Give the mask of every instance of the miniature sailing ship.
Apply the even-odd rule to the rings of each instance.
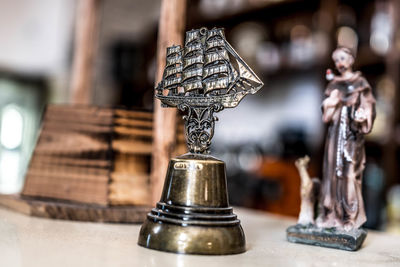
[[[167,48],[166,65],[163,77],[163,81],[158,84],[156,97],[158,98],[166,105],[175,107],[184,102],[194,103],[205,106],[211,102],[222,102],[224,107],[235,107],[246,94],[250,93],[254,94],[263,86],[262,82],[257,76],[247,65],[225,39],[223,29],[216,29],[208,30],[204,28],[198,30],[193,30],[186,33],[185,49],[178,45]],[[236,66],[233,65],[230,60],[230,54],[236,61]],[[168,96],[163,96],[163,90],[169,90]],[[208,96],[212,96],[216,101],[210,100]]]
[[[181,110],[190,112],[184,117],[189,148],[191,152],[199,153],[207,152],[213,135],[214,121],[213,112],[217,112],[225,108],[234,108],[248,94],[254,94],[262,87],[263,83],[226,40],[223,29],[217,28],[209,30],[203,28],[186,32],[185,48],[178,45],[167,48],[166,59],[166,65],[163,76],[163,80],[156,88],[156,97],[167,107],[176,107]],[[207,120],[208,124],[204,124]]]
[[[139,237],[138,244],[147,248],[178,253],[197,254],[232,254],[245,252],[245,237],[240,222],[229,205],[226,182],[225,163],[208,154],[214,131],[214,126],[216,119],[214,113],[226,108],[236,107],[246,94],[254,94],[264,85],[261,81],[240,57],[225,39],[223,29],[215,29],[209,30],[203,28],[199,30],[193,30],[186,33],[185,47],[173,46],[167,48],[165,69],[163,79],[156,88],[156,97],[161,100],[163,107],[176,107],[187,114],[184,116],[186,140],[190,152],[170,160],[163,191],[161,198],[154,209],[147,215],[147,219],[142,226]]]

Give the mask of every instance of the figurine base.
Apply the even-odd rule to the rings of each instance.
[[[182,254],[224,255],[227,254],[237,254],[245,251],[245,237],[242,228],[239,224],[231,226],[217,226],[207,225],[203,226],[193,225],[189,225],[170,223],[166,223],[161,221],[148,219],[142,226],[139,236],[138,245],[151,249]]]
[[[367,235],[367,231],[361,228],[359,229],[354,229],[350,231],[339,230],[335,228],[318,228],[315,226],[310,224],[308,225],[303,225],[297,224],[287,228],[287,239],[289,242],[306,244],[339,249],[351,251],[355,251],[359,249],[362,245]]]
[[[184,254],[197,254],[214,255],[235,254],[245,252],[245,237],[240,222],[229,205],[226,185],[225,166],[224,162],[207,155],[187,154],[170,160],[161,200],[149,214],[140,231],[138,245],[151,249]]]

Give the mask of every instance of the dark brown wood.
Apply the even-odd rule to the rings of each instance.
[[[151,183],[152,195],[151,201],[154,206],[160,197],[167,168],[171,155],[175,149],[176,137],[176,120],[177,116],[176,109],[161,108],[159,100],[155,99],[154,108],[154,125],[153,140],[152,169],[150,179]],[[166,48],[174,44],[182,44],[185,27],[186,17],[186,0],[163,0],[161,6],[161,10],[158,35],[157,56],[157,62],[156,85],[162,78],[163,70],[165,66]]]
[[[153,120],[153,114],[149,112],[141,111],[133,111],[121,109],[116,109],[118,110],[114,110],[115,115],[120,117],[124,117],[134,119]]]
[[[139,205],[149,206],[151,202],[150,177],[150,166],[152,147],[152,113],[148,112],[73,105],[49,105],[46,110],[42,127],[27,173],[22,195],[32,200],[36,198],[44,202],[48,200],[52,202],[56,201],[76,203],[73,205],[94,205],[114,209],[114,206],[128,205],[135,206]],[[178,142],[177,149],[185,150],[181,126],[179,126]],[[79,213],[84,213],[83,207]],[[62,209],[57,210],[61,212],[66,212]],[[59,216],[55,214],[51,216]]]
[[[46,111],[40,135],[26,175],[26,179],[22,195],[28,197],[35,197],[48,198],[107,206],[112,205],[147,205],[150,201],[149,183],[150,161],[152,142],[152,113],[148,112],[103,108],[88,106],[64,105],[49,105]]]
[[[27,215],[46,218],[67,220],[86,221],[96,222],[119,223],[141,223],[143,222],[150,207],[146,206],[110,206],[106,207],[102,206],[85,204],[48,199],[44,200],[33,198],[22,197],[18,195],[0,195],[0,205],[10,209]]]

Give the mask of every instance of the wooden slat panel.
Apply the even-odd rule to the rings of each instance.
[[[41,133],[26,176],[26,182],[23,192],[24,196],[43,197],[104,205],[139,205],[148,204],[150,199],[149,186],[150,157],[152,149],[152,113],[123,110],[104,109],[95,107],[76,106],[49,106],[45,115]],[[178,139],[183,138],[183,132],[180,132]]]
[[[43,129],[34,153],[60,154],[65,154],[82,153],[86,151],[99,151],[97,152],[105,151],[109,149],[109,144],[106,142],[81,133],[53,132],[48,131],[45,129]]]
[[[153,119],[153,115],[151,112],[137,111],[132,111],[120,109],[117,109],[114,111],[115,115],[115,116],[124,117],[134,119],[144,119],[151,120]]]
[[[90,159],[74,158],[57,156],[55,157],[53,156],[36,154],[32,159],[31,164],[36,164],[40,166],[52,165],[57,166],[75,166],[80,167],[78,166],[86,167],[103,168],[107,169],[111,168],[111,164],[110,160],[100,159]]]
[[[55,175],[48,176],[40,174],[30,173],[28,171],[26,182],[24,188],[23,195],[28,196],[44,197],[60,199],[69,200],[87,203],[95,203],[101,205],[108,205],[108,184],[103,180],[108,180],[108,177],[104,177],[92,176],[91,179],[81,179],[78,177],[73,177],[76,179],[71,179],[71,177]]]
[[[118,125],[130,126],[144,128],[152,129],[153,125],[152,121],[150,120],[129,119],[125,118],[115,118],[114,121],[115,124]]]
[[[113,172],[117,173],[137,175],[148,174],[149,170],[149,161],[148,157],[141,156],[137,155],[127,154],[122,154],[118,153],[115,155],[114,162],[114,167]]]
[[[43,124],[43,128],[47,131],[61,132],[70,131],[77,131],[89,133],[99,133],[97,134],[111,133],[112,129],[112,126],[102,125],[94,125],[83,123],[76,123],[61,121],[47,121]]]
[[[141,154],[150,155],[152,150],[152,143],[147,141],[133,140],[122,139],[118,140],[113,140],[112,142],[112,146],[113,150],[122,153]]]
[[[148,205],[150,201],[149,175],[132,175],[126,174],[112,173],[111,178],[109,198],[111,205]]]
[[[116,126],[115,128],[114,126],[114,132],[115,132],[119,134],[123,134],[135,136],[152,137],[152,130],[150,129],[142,129],[132,128],[120,126]]]
[[[108,185],[113,164],[111,154],[111,142],[114,110],[88,106],[72,106],[68,105],[58,106],[51,105],[47,108],[41,132],[26,177],[23,195],[34,197],[44,197],[104,205],[109,204],[108,197]]]
[[[85,182],[100,182],[98,183],[108,182],[108,170],[92,168],[91,169],[85,168],[72,167],[66,168],[60,168],[57,166],[54,168],[48,168],[44,170],[40,168],[34,168],[37,166],[32,166],[27,173],[27,177],[31,176],[35,176],[52,179],[56,180],[59,179],[80,180]]]
[[[58,114],[45,113],[47,114],[44,117],[44,121],[47,122],[66,122],[81,123],[99,125],[111,125],[113,122],[113,117],[111,116],[84,116],[76,114],[66,114],[65,116],[61,116]]]
[[[46,113],[54,114],[54,116],[71,116],[73,115],[85,117],[85,116],[98,117],[109,117],[113,116],[114,112],[113,109],[94,106],[76,105],[48,105],[46,111]]]

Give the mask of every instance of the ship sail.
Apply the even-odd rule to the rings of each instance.
[[[203,85],[202,87],[202,82],[200,81],[193,81],[189,83],[184,83],[183,85],[185,93],[186,92],[188,92],[199,89],[202,89]]]
[[[176,64],[180,64],[182,60],[182,57],[179,55],[177,55],[173,57],[167,57],[166,67],[175,66]]]
[[[226,74],[228,72],[228,68],[226,64],[221,64],[219,65],[213,66],[205,68],[204,67],[203,78],[205,79],[215,74]]]
[[[212,48],[219,47],[223,47],[224,45],[224,40],[222,39],[218,39],[214,41],[210,41],[206,43],[206,50],[208,50]]]
[[[205,88],[204,88],[206,92],[209,91],[220,89],[225,89],[228,87],[229,79],[228,77],[221,77],[223,78],[219,78],[205,82],[204,85]]]
[[[199,68],[193,68],[193,69],[186,71],[183,73],[183,81],[187,80],[191,78],[197,77],[201,77],[203,73],[203,70]]]
[[[229,56],[227,50],[225,49],[224,34],[222,29],[215,29],[209,30],[207,34],[205,47],[206,47],[204,63],[203,79],[204,89],[205,95],[213,91],[217,92],[228,88],[229,83],[230,83],[233,76],[229,74],[230,69],[228,68],[229,62]]]
[[[206,56],[204,64],[206,65],[217,62],[218,61],[224,61],[229,59],[227,51],[220,51],[216,50],[218,51],[208,53]]]
[[[239,87],[243,90],[248,91],[252,94],[253,94],[259,90],[264,84],[261,80],[254,72],[244,61],[238,54],[231,45],[227,42],[224,43],[226,43],[226,47],[229,53],[231,53],[234,57],[237,63],[239,70],[239,74],[235,73],[237,77],[235,78],[235,82],[230,84],[229,89],[228,87],[227,92],[234,88],[237,89],[237,87]]]
[[[204,55],[197,55],[199,56],[194,56],[190,58],[185,58],[184,61],[183,68],[186,69],[187,69],[193,65],[198,64],[202,65],[204,63],[203,56]]]
[[[202,83],[203,70],[204,60],[204,54],[202,42],[202,35],[199,30],[193,30],[186,33],[185,46],[185,50],[183,66],[183,73],[182,84],[185,93],[188,92],[193,92],[199,94],[201,89],[203,88]]]
[[[166,57],[166,66],[163,75],[163,89],[169,90],[171,94],[178,94],[178,88],[182,80],[182,72],[183,68],[182,55],[182,49],[180,45],[175,45],[177,46],[172,46],[167,48]]]
[[[193,30],[186,32],[185,45],[184,50],[179,45],[168,47],[166,57],[166,65],[163,76],[163,81],[160,88],[169,90],[169,95],[176,95],[183,92],[184,94],[189,93],[190,96],[197,97],[219,96],[240,93],[241,98],[248,93],[256,93],[263,85],[263,83],[226,40],[223,29],[219,28],[215,28],[210,30],[204,28],[199,30]],[[237,64],[232,64],[231,61],[235,60]]]
[[[169,77],[169,76],[177,74],[182,72],[182,66],[178,66],[178,67],[167,69],[165,71],[165,77]]]
[[[185,55],[197,50],[201,50],[202,48],[202,44],[200,43],[195,43],[195,44],[185,47]]]

